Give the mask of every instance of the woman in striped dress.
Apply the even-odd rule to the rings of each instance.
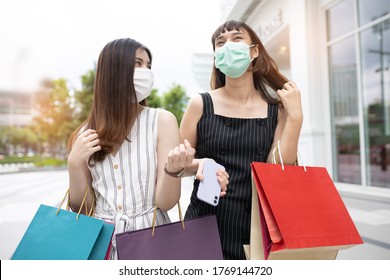
[[[191,201],[186,213],[186,219],[215,213],[218,222],[223,252],[225,259],[245,259],[243,245],[249,243],[250,233],[251,193],[251,172],[250,163],[254,161],[261,162],[270,162],[270,153],[280,140],[280,151],[286,164],[293,164],[296,160],[298,141],[303,120],[300,96],[300,92],[294,82],[289,82],[279,71],[274,61],[270,58],[256,33],[245,23],[238,21],[227,21],[216,30],[212,37],[212,42],[215,53],[215,60],[211,82],[211,91],[192,98],[185,113],[180,128],[182,139],[188,139],[192,146],[197,148],[195,158],[211,158],[223,165],[230,176],[227,194],[220,199],[217,207],[210,206],[196,198],[199,181],[195,180]],[[191,173],[189,166],[185,171]],[[194,174],[196,168],[191,168]]]
[[[69,141],[70,150],[68,161],[70,192],[69,200],[71,208],[77,211],[81,204],[85,191],[89,190],[87,198],[87,205],[92,208],[94,199],[96,202],[94,216],[115,224],[115,233],[151,227],[155,203],[159,208],[157,215],[157,225],[169,222],[167,212],[179,201],[181,184],[180,179],[185,166],[192,162],[195,151],[188,142],[181,144],[177,120],[173,114],[164,110],[145,107],[144,99],[151,94],[153,83],[153,75],[151,71],[152,57],[149,49],[131,38],[115,40],[107,44],[100,54],[97,67],[92,110],[87,120],[74,132]],[[112,241],[111,259],[117,259],[115,236]]]

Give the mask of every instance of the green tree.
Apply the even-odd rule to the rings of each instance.
[[[76,90],[75,93],[76,108],[75,109],[75,118],[78,124],[79,124],[86,120],[90,113],[92,107],[93,97],[94,86],[96,75],[96,69],[90,70],[85,74],[81,76],[81,80],[82,88],[81,90]]]
[[[0,152],[10,156],[10,153],[21,152],[26,156],[30,149],[35,150],[35,147],[38,140],[36,133],[29,127],[21,127],[5,126],[0,129]]]
[[[148,107],[157,108],[161,108],[162,106],[162,102],[161,98],[158,94],[158,90],[154,88],[153,87],[151,94],[146,100],[146,104]]]
[[[180,85],[173,84],[172,88],[167,92],[163,95],[162,99],[163,101],[163,105],[165,109],[173,113],[176,117],[179,125],[181,121],[186,107],[189,99],[183,87]]]
[[[23,138],[20,144],[23,148],[24,150],[24,154],[27,155],[30,150],[36,150],[36,145],[38,141],[38,137],[32,128],[33,127],[21,127],[20,130],[20,132],[23,136]]]
[[[23,133],[23,128],[21,127],[8,127],[7,131],[8,133],[8,139],[9,143],[11,146],[14,153],[17,152],[21,152],[21,148],[23,145],[23,143],[25,136]]]
[[[9,137],[8,126],[2,126],[4,127],[0,127],[0,155],[2,154],[9,155]]]
[[[64,158],[66,154],[66,144],[69,137],[75,126],[73,119],[73,109],[71,105],[71,100],[66,81],[62,79],[51,81],[46,81],[43,89],[36,94],[35,105],[40,115],[34,118],[33,123],[34,126],[39,139],[45,143],[50,156],[55,157]]]

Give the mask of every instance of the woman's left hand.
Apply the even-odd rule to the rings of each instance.
[[[184,168],[192,163],[195,155],[195,149],[193,148],[188,140],[184,140],[184,144],[180,144],[180,145],[170,150],[168,154],[168,158],[166,167],[167,171],[174,173],[178,172]]]
[[[218,170],[217,173],[217,179],[221,187],[221,191],[220,196],[222,197],[226,195],[227,190],[227,186],[229,183],[229,174],[224,170]]]
[[[216,175],[217,175],[217,179],[221,188],[220,197],[222,197],[226,195],[227,190],[227,186],[229,183],[229,174],[225,171],[227,170],[218,169]],[[199,181],[202,181],[204,178],[203,172],[205,161],[211,160],[214,161],[213,159],[207,158],[203,158],[198,161],[198,167],[197,172],[195,176]]]
[[[278,90],[277,93],[278,94],[280,98],[284,108],[287,114],[287,118],[289,118],[295,120],[302,120],[303,116],[301,101],[301,94],[299,89],[295,83],[295,82],[291,81],[284,84],[283,89]]]

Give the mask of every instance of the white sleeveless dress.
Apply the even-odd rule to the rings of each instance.
[[[90,169],[92,176],[92,184],[96,197],[96,208],[93,216],[115,224],[115,229],[112,241],[112,249],[110,255],[110,259],[117,259],[117,254],[115,236],[118,233],[151,227],[155,202],[155,190],[157,175],[157,146],[158,130],[157,125],[158,113],[158,109],[145,107],[135,122],[128,138],[130,142],[125,139],[115,156],[110,154],[104,160],[97,163]],[[170,222],[168,214],[158,209],[157,216],[157,225],[164,224]]]

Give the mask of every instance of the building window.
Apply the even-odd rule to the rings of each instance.
[[[363,26],[377,19],[387,15],[390,13],[390,5],[389,0],[374,0],[376,1],[368,0],[359,0],[357,4],[358,4],[359,15],[358,17],[360,26]]]
[[[327,22],[327,34],[328,40],[331,40],[350,31],[352,31],[354,26],[353,18],[349,16],[344,16],[349,14],[353,9],[353,0],[345,0],[328,10],[326,14]]]
[[[333,143],[334,151],[335,180],[340,182],[361,184],[360,169],[361,171],[360,154],[359,123],[357,81],[355,53],[355,47],[353,38],[348,38],[329,47],[330,90],[331,98],[332,117]]]
[[[390,187],[390,107],[390,25],[390,18],[385,21],[380,22],[364,31],[360,34],[361,55],[362,66],[362,89],[364,109],[364,122],[366,126],[367,175],[367,184],[377,186],[386,187]]]
[[[345,0],[337,2],[337,4],[326,11],[326,19],[328,46],[330,92],[333,139],[334,179],[339,182],[371,186],[390,188],[390,7],[387,0],[372,1],[368,0]]]

